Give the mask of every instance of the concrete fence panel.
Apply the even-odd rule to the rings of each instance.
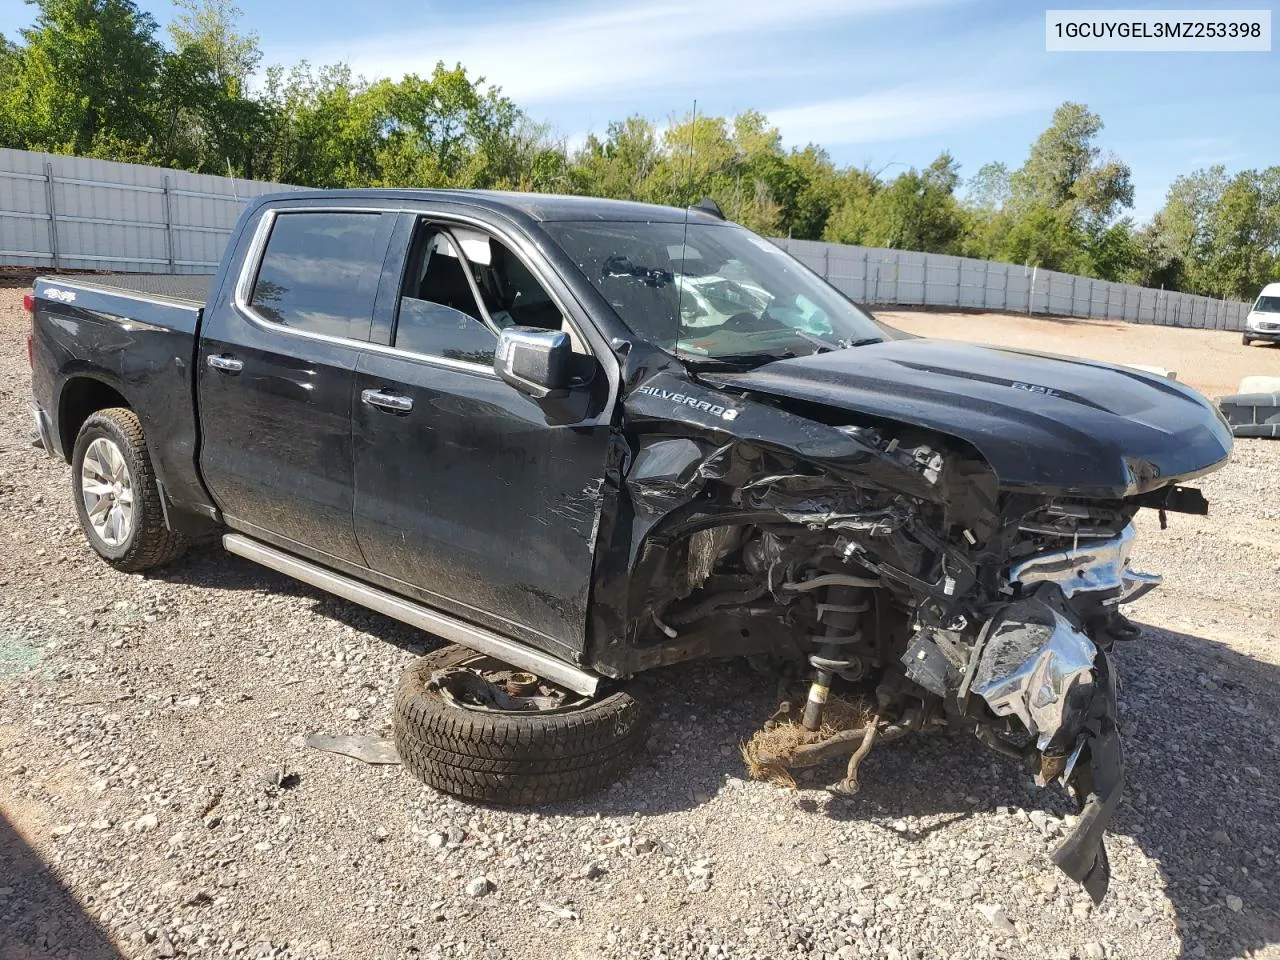
[[[227,238],[247,200],[263,193],[302,189],[284,184],[214,176],[111,161],[0,149],[0,265],[123,272],[210,274],[215,271]],[[1240,332],[1250,305],[1103,281],[1030,267],[953,256],[780,238],[774,242],[855,301],[881,305],[946,307],[1060,316]]]
[[[1030,267],[944,255],[880,249],[778,238],[775,242],[854,300],[877,305],[951,307],[1241,332],[1250,304],[1136,286]]]
[[[300,189],[289,185],[214,176],[104,160],[0,149],[0,264],[43,268],[100,270],[118,272],[211,273],[216,269],[226,240],[247,199],[264,193]]]

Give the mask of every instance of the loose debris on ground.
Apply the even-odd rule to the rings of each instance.
[[[839,801],[820,788],[841,775],[843,762],[797,773],[798,790],[747,779],[740,746],[777,707],[772,684],[741,664],[676,667],[643,681],[658,710],[648,760],[622,782],[592,799],[540,810],[505,810],[462,803],[422,787],[396,766],[374,765],[308,748],[308,734],[384,739],[401,668],[436,640],[210,548],[153,577],[118,575],[85,547],[68,500],[68,469],[26,446],[28,376],[19,290],[0,290],[0,493],[7,508],[0,549],[0,957],[466,958],[889,958],[1069,958],[1280,957],[1280,548],[1280,442],[1242,441],[1230,467],[1203,482],[1213,515],[1143,521],[1138,566],[1166,573],[1167,584],[1130,610],[1144,634],[1120,653],[1122,719],[1131,781],[1108,844],[1115,875],[1109,897],[1096,909],[1046,858],[1072,808],[1059,791],[1035,789],[1029,772],[963,736],[916,737],[876,747],[863,766],[858,796]]]

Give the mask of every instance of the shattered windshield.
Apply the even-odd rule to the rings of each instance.
[[[669,222],[592,222],[546,222],[545,228],[634,333],[691,361],[754,363],[782,357],[806,355],[884,339],[885,333],[870,317],[772,243],[737,225]]]

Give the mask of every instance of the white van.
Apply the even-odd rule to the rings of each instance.
[[[1265,285],[1247,317],[1243,338],[1244,345],[1249,346],[1253,340],[1280,342],[1280,282]]]

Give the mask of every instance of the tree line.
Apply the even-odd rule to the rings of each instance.
[[[120,160],[316,187],[398,186],[491,188],[586,194],[683,206],[709,195],[734,220],[764,234],[991,259],[1218,297],[1251,299],[1264,283],[1280,278],[1280,166],[1232,172],[1219,165],[1179,176],[1151,222],[1135,224],[1130,168],[1097,146],[1103,120],[1080,103],[1063,103],[1017,169],[990,162],[967,179],[946,151],[924,168],[895,172],[837,165],[819,144],[789,149],[765,115],[751,110],[730,118],[688,114],[661,125],[639,115],[616,121],[571,150],[493,86],[459,66],[436,65],[430,75],[368,81],[342,65],[261,68],[258,37],[240,28],[240,11],[231,0],[174,0],[177,11],[166,33],[130,0],[29,0],[35,20],[12,41],[0,36],[0,146]]]

